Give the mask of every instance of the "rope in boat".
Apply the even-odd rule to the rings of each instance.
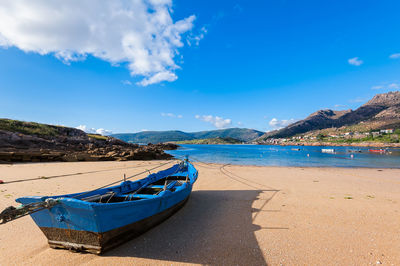
[[[133,198],[132,196],[139,193],[142,189],[146,187],[150,184],[152,183],[148,182],[147,182],[134,192],[129,194],[125,197],[125,200],[127,200],[129,196],[130,197],[129,200],[130,202]],[[171,174],[169,175],[173,175],[177,173],[180,169],[179,166],[175,171],[175,172]],[[113,193],[110,198],[107,202],[108,204],[108,201],[116,194],[114,193]],[[168,175],[166,178],[166,183],[168,179]]]
[[[132,178],[148,172],[150,171],[161,167],[174,162],[178,160],[171,160],[171,161],[159,165],[150,169],[146,169],[146,170],[128,177],[118,180],[108,184],[102,186],[92,190],[76,195],[73,197],[71,198],[76,198],[93,192],[100,189],[105,188],[110,186]]]

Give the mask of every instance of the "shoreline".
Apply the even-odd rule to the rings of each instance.
[[[220,166],[227,166],[231,165],[232,166],[247,167],[251,167],[282,168],[294,168],[325,169],[373,169],[377,170],[382,169],[391,169],[396,170],[400,169],[400,165],[398,168],[392,167],[382,167],[354,166],[308,166],[272,165],[259,165],[251,164],[221,163],[216,163],[206,162],[194,160],[192,163],[197,164],[199,163],[207,165]],[[80,162],[62,162],[54,161],[52,162],[24,162],[0,163],[0,166],[4,165],[9,166],[26,165],[49,164],[65,164],[88,163],[84,161]],[[116,161],[117,163],[136,162],[166,162],[171,161],[171,163],[174,161],[181,161],[181,159],[173,157],[176,159],[164,160],[155,160],[141,161],[137,160],[127,161]],[[90,163],[94,163],[101,164],[106,161],[90,161]],[[84,174],[83,172],[78,174]],[[111,171],[114,169],[109,169]],[[190,161],[190,155],[189,158]]]
[[[374,148],[400,148],[400,143],[390,143],[392,144],[387,143],[383,143],[379,144],[375,143],[340,143],[320,142],[302,143],[290,142],[292,143],[278,144],[256,144],[256,145],[277,146],[307,146],[311,147],[320,146],[343,147],[355,147]]]
[[[376,143],[363,144],[353,143],[347,144],[349,143],[338,144],[340,143],[321,143],[317,142],[313,143],[298,143],[294,142],[294,143],[279,144],[265,143],[259,143],[255,144],[251,143],[235,143],[227,144],[229,143],[219,144],[191,144],[193,143],[184,144],[182,143],[178,145],[232,145],[244,145],[265,146],[291,146],[300,147],[298,146],[313,147],[325,146],[332,147],[354,147],[375,148],[387,148],[400,149],[400,143],[388,144],[384,144],[376,145]]]
[[[362,167],[356,166],[358,167],[344,166],[339,166],[335,167],[331,166],[288,166],[268,165],[256,165],[238,164],[234,164],[228,163],[230,164],[216,163],[210,163],[201,162],[199,163],[205,164],[207,165],[211,164],[217,166],[231,166],[246,167],[250,167],[271,168],[277,168],[302,169],[302,168],[309,169],[360,169],[364,169],[379,170],[383,169],[392,170],[400,170],[400,166],[399,168],[383,167]],[[191,163],[198,164],[199,162],[193,162]]]

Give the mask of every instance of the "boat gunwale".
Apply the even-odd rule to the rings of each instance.
[[[186,173],[192,177],[193,177],[193,181],[191,178],[187,179],[191,182],[189,182],[177,187],[181,188],[169,193],[165,193],[157,194],[152,197],[146,198],[142,198],[139,200],[133,200],[135,201],[128,200],[120,202],[111,202],[107,203],[91,202],[83,200],[78,198],[73,197],[87,192],[95,193],[96,192],[110,192],[121,187],[125,184],[129,182],[130,184],[137,183],[141,183],[145,184],[146,179],[152,178],[159,174],[176,166],[180,167],[178,166],[181,164],[176,164],[168,168],[156,173],[151,174],[141,179],[133,181],[128,180],[124,181],[117,185],[97,190],[89,191],[85,191],[76,193],[59,195],[53,196],[30,196],[17,198],[16,201],[23,204],[27,204],[25,201],[31,200],[31,202],[40,202],[50,198],[58,200],[62,204],[70,205],[69,203],[76,206],[80,205],[95,209],[108,208],[105,206],[114,207],[119,206],[123,207],[125,206],[140,205],[148,203],[165,198],[173,197],[176,192],[184,191],[185,190],[192,186],[196,179],[198,171],[192,172],[188,169],[185,171],[176,172],[170,175],[161,176],[155,179],[153,182],[156,182],[166,177],[176,175],[179,173]],[[118,194],[128,196],[131,192],[126,194]],[[20,202],[24,201],[24,203]]]

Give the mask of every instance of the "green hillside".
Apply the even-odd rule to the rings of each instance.
[[[50,136],[54,136],[58,135],[58,131],[56,126],[49,125],[32,122],[27,122],[15,120],[7,119],[0,119],[0,130],[4,130],[12,132],[16,132],[25,134],[29,135]]]
[[[237,139],[237,140],[245,142],[253,140],[259,137],[265,133],[253,129],[237,128],[228,128],[230,129],[225,129],[209,131],[204,131],[191,133],[195,139],[199,139],[216,138],[218,137],[223,138],[230,138]]]
[[[193,139],[193,136],[187,133],[180,131],[142,131],[144,132],[133,133],[129,133],[113,134],[112,136],[127,142],[136,143],[158,143],[176,141],[190,140]]]
[[[215,138],[202,139],[198,139],[182,141],[174,142],[177,144],[241,144],[242,142],[236,139],[228,137],[226,138],[217,137]]]
[[[112,136],[120,139],[124,141],[135,143],[156,143],[169,142],[186,141],[200,139],[225,138],[231,138],[236,139],[241,142],[247,142],[255,139],[259,137],[265,133],[255,130],[251,129],[239,128],[231,128],[229,129],[225,129],[208,131],[194,132],[190,133],[179,131],[145,131],[137,133],[129,133],[113,134]]]

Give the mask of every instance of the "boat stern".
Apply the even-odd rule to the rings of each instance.
[[[96,221],[96,214],[91,205],[85,202],[69,198],[60,198],[55,206],[38,211],[31,214],[31,217],[44,234],[48,240],[50,247],[55,248],[60,248],[79,251],[86,251],[91,253],[100,254],[102,251],[102,235],[99,231],[98,225]],[[44,201],[50,197],[25,197],[17,199],[17,202],[21,203],[24,205],[37,202]]]

